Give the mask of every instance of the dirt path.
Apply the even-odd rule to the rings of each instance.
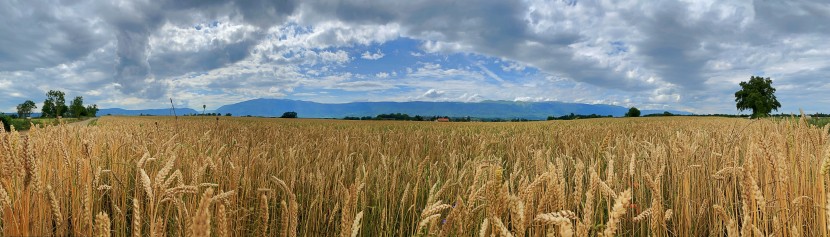
[[[89,118],[81,121],[65,124],[71,126],[76,126],[80,125],[82,126],[86,126],[92,121],[97,119],[99,118]]]

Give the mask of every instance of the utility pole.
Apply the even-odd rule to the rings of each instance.
[[[174,117],[177,121],[177,116],[175,110],[175,109],[172,98],[170,98],[171,106],[174,116]]]

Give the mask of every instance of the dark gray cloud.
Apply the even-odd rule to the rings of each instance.
[[[202,72],[221,67],[237,62],[244,59],[250,55],[251,48],[258,42],[254,39],[245,39],[244,41],[227,44],[219,43],[211,44],[211,47],[206,49],[195,52],[183,51],[165,51],[155,55],[148,60],[148,65],[153,69],[155,76],[163,78],[166,77],[177,76],[193,72]]]
[[[87,55],[107,42],[107,36],[95,31],[98,27],[93,18],[86,18],[83,11],[77,11],[72,7],[88,7],[81,4],[74,4],[65,8],[55,8],[56,2],[46,1],[12,1],[0,1],[0,45],[0,71],[32,70],[38,68],[51,67],[59,64],[76,60]]]
[[[700,73],[702,68],[707,61],[715,52],[710,45],[703,44],[703,38],[707,36],[706,30],[713,25],[685,21],[688,17],[686,10],[680,3],[658,2],[654,11],[648,16],[629,15],[629,21],[637,26],[642,33],[650,37],[635,43],[642,57],[646,58],[646,63],[661,76],[663,80],[693,90],[701,89],[704,79]]]
[[[784,1],[762,0],[755,0],[753,6],[757,20],[763,23],[762,28],[767,28],[771,31],[758,32],[761,34],[775,36],[783,36],[789,34],[815,34],[817,33],[827,35],[830,31],[830,24],[826,24],[830,21],[830,3],[823,1],[808,1],[804,0]]]
[[[208,50],[186,54],[171,52],[160,52],[158,57],[149,58],[150,50],[149,38],[165,23],[182,24],[192,24],[199,19],[209,19],[221,13],[239,15],[244,21],[263,28],[281,23],[294,10],[295,4],[289,1],[240,1],[228,4],[223,1],[183,1],[172,0],[168,1],[131,2],[104,6],[104,16],[115,31],[117,43],[117,61],[114,78],[123,93],[148,98],[158,98],[165,95],[167,87],[163,80],[156,80],[156,76],[162,78],[197,71],[203,71],[221,67],[247,57],[251,46],[255,43],[257,39],[248,39],[244,42],[221,45],[216,45]]]

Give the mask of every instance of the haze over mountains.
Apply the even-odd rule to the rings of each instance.
[[[296,100],[280,99],[255,99],[222,106],[212,112],[224,114],[229,113],[235,116],[242,116],[246,115],[272,117],[281,115],[285,112],[292,111],[297,112],[300,118],[342,118],[348,116],[375,116],[379,114],[404,113],[409,115],[462,117],[467,116],[478,118],[511,118],[544,119],[550,116],[560,116],[572,113],[586,115],[594,114],[601,115],[623,116],[627,112],[628,108],[612,105],[553,102],[525,102],[503,101],[461,102],[424,102],[420,101],[404,102],[356,102],[337,104],[330,104]],[[113,108],[115,109],[101,109],[98,115],[137,115],[141,114],[158,115],[173,115],[169,109],[129,110]],[[692,113],[682,111],[668,110],[641,110],[643,115],[667,112],[687,115]],[[180,115],[185,114],[200,113],[193,109],[187,108],[177,108],[176,112]]]
[[[173,115],[171,108],[161,109],[153,109],[133,110],[129,110],[118,108],[109,108],[107,109],[100,109],[97,114],[98,116],[107,115],[131,115],[129,116],[138,115]],[[188,108],[176,108],[176,114],[179,115],[198,113],[196,110]]]

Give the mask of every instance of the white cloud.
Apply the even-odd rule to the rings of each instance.
[[[369,51],[365,51],[361,56],[361,58],[369,60],[377,60],[384,57],[385,55],[380,50],[376,50],[378,51],[374,53],[370,53]]]
[[[467,102],[478,102],[483,100],[484,98],[478,94],[473,93],[471,94],[465,93],[458,97],[458,101]]]
[[[325,51],[319,53],[321,59],[326,62],[335,62],[339,64],[349,63],[347,62],[351,61],[351,59],[348,54],[348,53],[342,50],[339,50],[335,52]]]
[[[524,96],[522,97],[517,97],[512,101],[523,102],[536,102],[553,101],[553,99],[546,97],[530,97]]]
[[[506,72],[516,71],[519,72],[524,71],[526,68],[527,67],[519,63],[511,62],[505,65],[501,65],[501,69]]]
[[[444,68],[439,64],[426,62],[428,63],[422,63],[420,68],[413,70],[407,67],[408,76],[416,78],[455,78],[476,79],[480,80],[484,79],[484,75],[480,73],[462,69],[454,68]]]
[[[418,98],[424,99],[433,100],[439,99],[444,96],[445,92],[434,89],[430,89],[427,91]]]

